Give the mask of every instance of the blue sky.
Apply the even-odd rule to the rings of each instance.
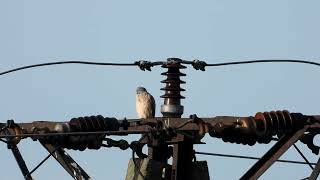
[[[0,1],[0,71],[4,71],[18,66],[60,60],[89,60],[103,62],[132,62],[140,59],[153,60],[164,60],[169,57],[178,57],[189,60],[200,59],[210,63],[254,59],[299,59],[319,61],[320,29],[320,2],[315,0],[305,1],[274,0],[264,1],[208,1],[171,1],[167,0],[154,2],[145,0],[139,1],[103,1],[63,0],[47,1],[33,0],[35,1]],[[136,86],[144,85],[155,97],[158,108],[163,102],[160,81],[165,78],[159,75],[164,70],[158,67],[151,72],[143,72],[133,67],[99,67],[76,65],[65,65],[18,72],[14,74],[0,77],[1,88],[0,99],[0,118],[3,123],[8,119],[13,119],[17,122],[30,122],[36,120],[66,121],[73,117],[101,114],[108,117],[126,118],[136,118],[134,98]],[[247,65],[212,68],[207,68],[206,72],[195,71],[191,67],[183,71],[188,74],[183,79],[188,83],[183,86],[187,91],[182,94],[187,98],[182,102],[185,107],[184,117],[195,113],[202,117],[225,115],[250,116],[256,112],[286,109],[292,112],[301,112],[305,114],[320,114],[318,103],[320,98],[319,91],[319,68],[308,65],[284,64],[253,64]],[[124,179],[131,152],[115,149],[104,149],[99,151],[69,152],[94,179]],[[209,166],[210,176],[216,179],[238,179],[255,161],[202,156],[197,159],[207,159]],[[206,145],[195,146],[197,150],[212,152],[261,156],[271,145],[243,146],[222,143],[222,140],[205,137]],[[308,176],[311,172],[308,166],[282,164],[277,163],[260,179],[300,179]],[[11,153],[4,144],[0,144],[1,179],[23,179]],[[45,151],[37,142],[25,140],[19,145],[30,170],[47,155]],[[34,175],[34,179],[70,179],[69,175],[51,158]],[[290,150],[283,158],[289,159],[302,160],[294,150]],[[309,159],[316,162],[317,158],[303,145],[298,143]],[[129,140],[137,139],[137,136],[130,136]],[[161,115],[159,107],[155,114]]]

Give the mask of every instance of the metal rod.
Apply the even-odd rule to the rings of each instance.
[[[147,130],[141,130],[137,131],[131,130],[133,131],[128,130],[125,130],[121,131],[104,131],[86,132],[70,132],[56,133],[52,133],[34,134],[22,134],[4,135],[0,135],[0,138],[4,138],[25,137],[38,137],[51,136],[55,136],[72,135],[93,135],[98,134],[115,135],[120,135],[135,134],[139,134],[147,132]]]
[[[32,170],[31,170],[29,174],[31,175],[33,173],[46,161],[52,156],[54,156],[54,154],[53,154],[57,149],[57,148],[53,150],[55,151],[49,152],[49,154]]]
[[[296,150],[305,161],[312,170],[314,169],[310,162],[308,160],[300,150],[297,146],[298,145],[294,144],[293,145]]]

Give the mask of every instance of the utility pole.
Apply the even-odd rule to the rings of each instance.
[[[242,117],[226,116],[221,116],[205,118],[192,115],[187,118],[182,118],[184,108],[180,101],[185,98],[180,93],[185,90],[180,86],[186,83],[179,78],[185,75],[180,70],[185,69],[187,65],[192,65],[195,69],[204,71],[209,64],[202,61],[187,61],[176,58],[170,58],[165,61],[152,62],[141,61],[130,64],[118,64],[122,66],[138,66],[142,70],[150,70],[154,66],[160,65],[167,71],[161,74],[167,78],[161,82],[166,86],[160,89],[165,92],[161,97],[165,100],[161,108],[162,117],[146,119],[118,119],[111,117],[104,117],[100,115],[79,117],[64,122],[36,121],[29,123],[16,123],[12,120],[0,124],[0,140],[8,145],[8,149],[11,149],[25,179],[32,180],[32,175],[50,156],[54,157],[74,180],[87,180],[91,178],[80,165],[74,161],[70,155],[66,153],[65,149],[78,150],[83,151],[88,149],[97,150],[101,148],[108,148],[115,147],[123,150],[132,149],[132,159],[129,164],[127,179],[134,180],[210,180],[206,161],[198,161],[194,158],[196,154],[207,154],[194,151],[193,144],[200,144],[204,135],[208,134],[213,138],[220,138],[227,143],[234,143],[253,146],[257,143],[267,144],[274,140],[278,141],[262,158],[250,157],[258,160],[240,179],[257,179],[276,161],[300,164],[307,164],[314,170],[310,174],[310,179],[316,179],[320,171],[320,159],[317,163],[289,161],[279,161],[280,156],[298,141],[304,142],[314,154],[319,154],[320,148],[313,143],[314,137],[320,133],[320,115],[304,115],[300,113],[291,113],[287,111],[258,112],[253,116]],[[30,138],[41,143],[50,154],[34,168],[30,172],[17,146],[24,138]],[[142,138],[138,141],[128,142],[124,140],[113,140],[108,136],[122,136],[132,134],[142,134]],[[142,149],[143,145],[148,145],[148,155],[143,154]],[[115,63],[106,63],[103,65],[115,65]],[[134,154],[138,154],[138,159],[134,158]],[[172,163],[167,161],[172,157]]]
[[[161,107],[161,111],[164,119],[169,118],[180,118],[183,113],[184,108],[181,104],[181,99],[185,98],[179,93],[185,90],[180,87],[180,85],[186,83],[180,79],[180,76],[185,76],[185,74],[180,72],[180,69],[185,69],[186,67],[181,64],[182,59],[173,58],[169,58],[168,61],[173,63],[161,66],[168,69],[168,71],[161,74],[166,76],[168,78],[161,82],[166,84],[165,88],[160,89],[165,91],[165,94],[161,96],[164,100],[164,104]],[[187,179],[190,177],[191,167],[193,155],[193,144],[192,140],[187,137],[180,135],[184,139],[178,143],[173,145],[173,153],[172,157],[173,157],[172,165],[171,180],[178,180]]]

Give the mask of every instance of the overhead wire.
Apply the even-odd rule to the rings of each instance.
[[[90,65],[113,66],[136,66],[140,65],[136,62],[132,63],[103,63],[99,62],[79,61],[59,61],[57,62],[53,62],[37,64],[25,66],[20,67],[9,70],[8,71],[0,72],[0,76],[3,75],[18,71],[37,67],[48,66],[63,64],[81,64]],[[279,59],[280,60],[270,59],[263,60],[257,60],[241,61],[237,61],[221,63],[205,63],[205,66],[213,67],[244,64],[261,63],[295,63],[308,64],[318,66],[320,66],[320,63],[315,62],[311,61],[301,60]],[[24,137],[33,137],[46,136],[69,135],[77,135],[100,134],[119,134],[128,133],[128,131],[119,132],[119,131],[115,132],[107,131],[100,132],[80,132],[58,133],[36,134],[31,134],[9,135],[0,135],[0,141],[7,142],[1,138]],[[257,160],[261,158],[254,157],[231,155],[213,153],[195,152],[198,154],[210,155],[228,157],[240,158],[251,159],[255,159]],[[306,162],[295,161],[283,160],[276,160],[279,162],[291,163],[302,164],[307,164],[313,169],[312,165],[314,165],[317,163],[310,163],[296,146],[294,146],[301,156],[303,157]],[[160,65],[164,62],[156,62],[151,66],[156,65]],[[134,156],[135,152],[134,149],[132,154],[133,158],[133,161],[136,167]],[[146,131],[138,131],[140,132],[135,131],[130,133],[135,133],[140,134]],[[183,64],[192,64],[189,62],[183,62]],[[144,177],[139,168],[139,174]],[[189,123],[187,123],[180,126],[182,127]]]
[[[262,159],[258,157],[248,156],[235,155],[227,154],[214,153],[202,152],[196,151],[195,154],[208,155],[214,156],[227,157],[231,158],[248,159],[255,160],[259,160]],[[288,163],[297,164],[304,164],[304,165],[308,164],[308,163],[301,161],[286,160],[282,160],[278,159],[280,160],[276,160],[276,162]],[[316,163],[315,163],[311,163],[309,164],[316,165]]]
[[[221,63],[216,63],[206,64],[206,66],[222,66],[233,65],[244,64],[261,63],[293,63],[308,64],[318,66],[320,66],[320,63],[319,63],[312,61],[301,60],[285,59],[277,59],[279,60],[273,59],[265,59],[261,60],[253,60],[241,61],[237,61]]]
[[[1,72],[0,75],[3,75],[17,71],[38,67],[44,66],[48,66],[64,64],[81,64],[90,65],[107,66],[135,66],[138,64],[136,63],[106,63],[100,62],[82,61],[58,61],[56,62],[52,62],[36,64],[24,66],[8,70],[8,71]]]
[[[148,61],[136,61],[133,63],[125,63],[103,62],[81,61],[75,61],[71,60],[73,61],[62,61],[43,63],[24,66],[12,69],[2,72],[0,72],[0,76],[3,75],[22,70],[27,69],[45,66],[48,66],[64,64],[82,64],[89,65],[110,66],[139,66],[141,70],[146,70],[144,69],[150,70],[151,67],[168,63],[172,63],[171,62],[159,61],[152,62]],[[287,59],[278,59],[280,60],[272,59],[265,59],[261,60],[257,60],[237,61],[221,63],[207,63],[203,61],[186,61],[184,60],[179,63],[184,64],[190,64],[194,65],[197,63],[201,63],[201,66],[208,66],[215,67],[220,66],[237,65],[242,64],[263,63],[296,63],[309,64],[313,65],[320,66],[320,63],[319,63],[312,61],[301,60]]]

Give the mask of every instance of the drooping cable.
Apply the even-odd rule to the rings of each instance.
[[[204,65],[206,66],[222,66],[233,65],[244,64],[261,63],[296,63],[309,64],[313,65],[320,66],[320,63],[315,62],[313,61],[299,60],[281,59],[278,60],[274,59],[265,59],[263,60],[254,60],[242,61],[238,61],[222,63],[214,63]]]
[[[32,65],[24,66],[16,68],[6,71],[0,73],[0,75],[3,75],[17,71],[38,67],[44,66],[48,66],[64,64],[79,64],[92,65],[109,66],[137,66],[137,63],[106,63],[98,62],[80,61],[58,61],[56,62],[52,62],[36,64]]]
[[[12,69],[7,71],[1,72],[0,71],[0,76],[3,75],[17,71],[38,67],[45,66],[49,66],[63,64],[80,64],[91,65],[112,66],[139,66],[140,69],[144,71],[146,70],[151,71],[151,67],[166,64],[175,63],[172,61],[155,61],[155,62],[140,60],[141,61],[136,61],[133,63],[119,63],[107,62],[105,63],[101,62],[81,61],[62,61],[43,63],[31,65],[24,66]],[[191,64],[195,69],[204,71],[206,66],[215,67],[219,66],[236,65],[242,64],[263,63],[296,63],[309,64],[313,65],[320,66],[320,63],[319,63],[312,61],[301,60],[279,59],[280,60],[272,59],[266,59],[262,60],[255,60],[241,61],[237,61],[221,63],[207,63],[203,61],[196,60],[192,61],[182,60],[179,62],[182,64]]]
[[[141,179],[145,179],[145,177],[141,171],[140,169],[140,165],[139,167],[138,165],[135,158],[135,148],[137,147],[133,147],[132,150],[132,159],[134,166],[134,170],[143,178]],[[136,144],[140,144],[143,139],[144,139],[146,135],[145,134],[138,140]]]

